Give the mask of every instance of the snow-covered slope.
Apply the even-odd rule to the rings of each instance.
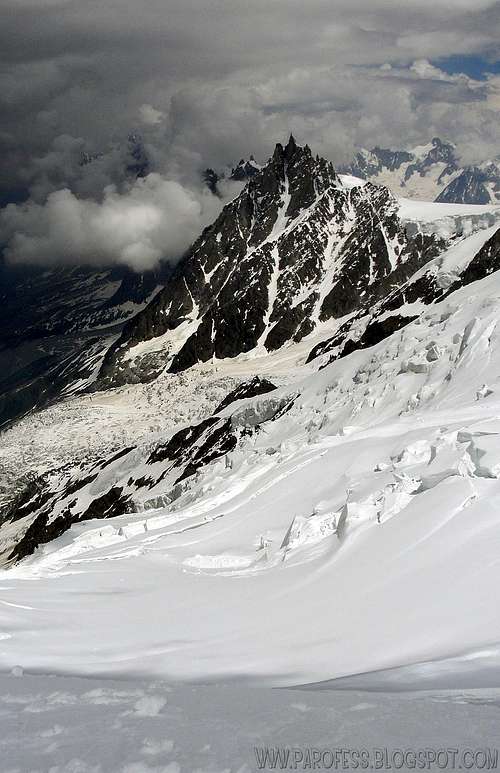
[[[455,146],[435,137],[430,143],[414,148],[409,151],[397,151],[376,147],[371,150],[360,149],[351,163],[345,166],[342,170],[354,175],[388,187],[395,193],[422,200],[433,200],[444,203],[483,204],[500,202],[500,159],[489,160],[474,166],[463,166],[457,157]]]
[[[500,316],[500,207],[400,202],[386,189],[337,175],[330,164],[289,139],[198,240],[161,293],[128,324],[111,350],[93,393],[64,392],[64,400],[18,422],[3,437],[2,462],[16,491],[0,515],[0,667],[78,674],[150,675],[187,680],[245,679],[275,685],[297,685],[376,671],[414,681],[429,673],[436,679],[466,671],[471,684],[479,684],[487,672],[500,681],[500,627],[493,589],[498,582],[498,506],[500,502],[500,351],[497,327]],[[26,467],[33,472],[21,491],[18,479]]]
[[[498,321],[500,317],[500,274],[490,238],[480,251],[484,277],[458,289],[423,310],[414,321],[372,347],[355,351],[316,372],[312,364],[296,370],[294,382],[264,394],[230,403],[215,416],[166,440],[148,455],[135,448],[93,467],[53,476],[47,489],[34,492],[0,529],[4,547],[17,543],[28,522],[39,519],[32,538],[60,525],[69,514],[117,515],[112,520],[80,522],[7,572],[1,591],[1,665],[80,673],[152,673],[187,679],[245,677],[277,684],[295,684],[431,661],[434,669],[460,670],[462,664],[499,668],[500,626],[494,589],[499,582],[500,416]]]

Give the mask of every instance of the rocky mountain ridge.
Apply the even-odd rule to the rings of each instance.
[[[402,282],[445,247],[442,238],[417,232],[410,236],[398,216],[398,203],[388,189],[367,184],[353,187],[345,184],[328,161],[313,155],[308,147],[298,147],[292,136],[285,147],[278,144],[271,159],[247,184],[238,197],[224,207],[216,221],[206,229],[175,270],[168,284],[151,303],[126,325],[121,336],[106,355],[95,388],[103,388],[153,379],[165,368],[174,373],[211,358],[233,357],[252,351],[272,351],[290,342],[298,342],[327,320],[345,316],[385,295],[390,284]]]

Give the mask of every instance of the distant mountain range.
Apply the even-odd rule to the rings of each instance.
[[[377,146],[371,149],[359,149],[352,161],[336,168],[339,173],[348,174],[387,187],[396,194],[410,198],[445,203],[484,204],[500,202],[500,156],[474,165],[465,165],[461,162],[454,144],[436,137],[427,144],[408,150],[382,148]],[[208,167],[202,172],[202,179],[214,195],[221,195],[220,184],[227,180],[247,182],[261,170],[262,166],[251,156],[241,159],[238,164],[219,169]],[[125,174],[132,177],[144,177],[152,170],[150,161],[141,136],[137,133],[130,133],[125,144]],[[99,158],[101,154],[82,153],[81,166],[88,164]]]
[[[350,164],[342,166],[339,171],[389,187],[395,193],[411,198],[447,203],[484,204],[500,202],[500,157],[472,166],[463,166],[457,156],[455,145],[434,137],[429,144],[416,147],[409,151],[388,149],[376,147],[371,150],[361,149]]]

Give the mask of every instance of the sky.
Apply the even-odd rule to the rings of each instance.
[[[453,55],[437,59],[431,63],[450,75],[462,73],[475,80],[480,80],[487,81],[489,75],[496,75],[500,74],[500,61],[489,61],[480,55],[468,54],[470,55]]]
[[[221,168],[253,153],[261,161],[290,133],[336,163],[348,161],[356,147],[410,148],[438,136],[455,142],[465,164],[500,154],[500,2],[485,0],[203,0],[0,0],[0,157],[2,161],[0,192],[0,237],[8,261],[125,263],[140,270],[154,266],[160,255],[175,262],[220,206],[201,185],[200,171],[207,166]],[[131,154],[126,139],[131,131],[141,135],[152,176],[137,181],[127,172]],[[82,152],[99,156],[94,162],[81,166]],[[230,185],[224,195],[235,195]]]

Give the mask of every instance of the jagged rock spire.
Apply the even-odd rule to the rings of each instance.
[[[298,149],[298,147],[292,132],[289,137],[288,141],[285,147],[280,143],[277,143],[273,154],[273,159],[284,159],[289,162],[293,157]]]
[[[295,153],[297,149],[297,145],[292,133],[291,133],[287,144],[284,150],[284,155],[287,161],[291,159]]]

